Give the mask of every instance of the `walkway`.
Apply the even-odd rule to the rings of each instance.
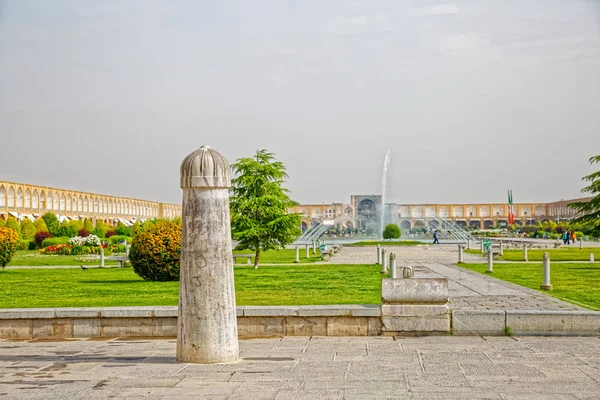
[[[176,344],[174,340],[129,340],[42,342],[14,342],[0,341],[0,398],[37,400],[68,399],[217,399],[420,399],[597,399],[600,392],[600,342],[599,338],[471,337],[434,337],[417,338],[365,337],[291,337],[240,341],[242,361],[231,364],[193,365],[176,363],[174,357]]]
[[[449,288],[450,306],[452,310],[554,310],[558,311],[577,310],[585,310],[580,307],[557,299],[539,292],[458,267],[454,266],[458,259],[458,250],[457,245],[441,245],[437,246],[407,246],[385,247],[390,252],[396,252],[398,266],[412,266],[415,272],[415,277],[446,277],[449,282]],[[376,262],[376,249],[364,247],[344,247],[341,252],[332,258],[329,262],[335,264],[372,264]],[[464,254],[464,261],[468,263],[482,263],[486,261],[478,255]]]

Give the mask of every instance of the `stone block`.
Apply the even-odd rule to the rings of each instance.
[[[379,336],[381,333],[381,320],[379,317],[375,318],[376,317],[371,317],[369,318],[368,319],[368,336]]]
[[[334,305],[314,305],[312,306],[302,306],[298,307],[298,316],[316,317],[321,316],[327,317],[328,316],[351,316],[351,312],[349,308],[344,306]]]
[[[299,307],[297,306],[246,306],[243,311],[243,315],[247,317],[276,317],[293,316],[297,316]]]
[[[326,322],[327,336],[368,336],[368,319],[365,317],[329,317]]]
[[[406,305],[408,304],[383,304],[381,307],[381,315],[384,317],[388,316],[415,317],[430,317],[445,316],[449,314],[449,309],[448,305],[436,304]]]
[[[237,317],[238,329],[238,336],[246,338],[264,337],[283,336],[285,335],[285,317]]]
[[[78,338],[82,338],[101,337],[101,330],[100,319],[96,318],[83,318],[79,319],[73,319],[73,337]]]
[[[101,308],[101,318],[145,318],[152,317],[154,313],[154,307],[111,307],[107,308]]]
[[[450,332],[450,320],[449,315],[444,317],[381,317],[382,327],[381,329],[382,333],[389,332]]]
[[[352,305],[350,309],[352,316],[365,317],[379,317],[381,314],[380,305]]]
[[[32,338],[73,338],[73,319],[34,319],[32,326]]]
[[[32,308],[30,309],[6,309],[0,310],[0,319],[8,319],[12,320],[21,319],[50,319],[55,317],[55,309],[51,308]]]
[[[285,317],[286,327],[285,334],[291,336],[327,336],[327,317]]]
[[[4,319],[0,319],[0,338],[5,339],[32,339],[32,327],[33,323],[32,320],[23,319],[15,320]]]
[[[454,335],[470,335],[493,336],[501,336],[505,335],[505,324],[506,314],[504,310],[458,310],[452,312],[452,330]]]
[[[399,279],[389,279],[382,279],[382,297],[383,303],[403,303],[407,304],[422,303],[434,303],[443,304],[448,302],[448,280],[445,278],[421,278]]]
[[[573,336],[595,336],[600,334],[600,312],[586,311],[541,311],[533,310],[510,311],[506,310],[506,326],[510,328],[515,335],[544,335]]]
[[[173,317],[177,318],[178,316],[178,307],[176,306],[162,306],[160,307],[155,307],[154,310],[154,316],[159,318],[166,317]]]
[[[122,317],[120,318],[104,318],[100,319],[100,337],[151,337],[153,332],[153,318],[126,318]]]
[[[57,308],[55,311],[55,318],[98,318],[101,316],[101,308]]]
[[[152,337],[177,337],[177,319],[176,315],[175,317],[169,317],[153,318],[152,325]]]

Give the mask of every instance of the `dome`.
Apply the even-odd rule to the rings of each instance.
[[[202,147],[188,155],[183,161],[180,168],[181,178],[180,184],[181,188],[198,188],[203,187],[226,188],[230,188],[230,163],[218,152],[204,144]]]

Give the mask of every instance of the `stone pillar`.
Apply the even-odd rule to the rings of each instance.
[[[381,265],[382,269],[381,270],[381,274],[385,274],[387,273],[386,260],[386,252],[385,248],[382,248],[381,251]]]
[[[312,253],[315,254],[316,254],[316,242],[314,239],[312,242]]]
[[[463,247],[460,243],[458,246],[458,263],[463,263]]]
[[[523,244],[523,261],[528,261],[528,255],[527,244]]]
[[[490,248],[488,252],[487,259],[488,264],[487,267],[486,273],[493,273],[493,252],[491,248]]]
[[[100,250],[100,267],[104,267],[105,265],[105,256],[104,249],[101,245]]]
[[[589,260],[590,262],[594,262],[594,253],[590,253]]]
[[[579,248],[582,249],[583,249],[583,239],[581,238],[577,239],[579,240]]]
[[[207,146],[203,146],[183,159],[181,166],[181,186],[183,190],[181,258],[179,308],[178,314],[177,361],[184,363],[217,363],[234,362],[239,359],[239,351],[236,312],[229,203],[230,169],[228,161],[220,154]]]
[[[482,254],[485,253],[484,242],[483,244],[483,239],[482,239],[480,244],[481,246],[481,252]]]
[[[504,244],[502,240],[500,242],[500,248],[499,253],[502,257],[504,249]]]
[[[396,254],[393,252],[391,252],[389,258],[389,264],[390,274],[390,278],[395,279],[397,274],[396,265]]]
[[[552,285],[550,281],[550,256],[548,252],[543,253],[543,283],[544,284],[540,285],[540,289],[552,291],[553,289]]]
[[[295,263],[299,263],[300,262],[299,255],[299,245],[296,245],[295,248]]]
[[[310,258],[309,249],[309,244],[306,244],[306,258]]]
[[[127,244],[126,247],[126,257],[129,258],[129,254],[131,246],[132,245]]]
[[[377,265],[380,265],[381,263],[381,247],[379,244],[376,246],[377,254]]]

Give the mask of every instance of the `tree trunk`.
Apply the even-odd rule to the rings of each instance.
[[[260,247],[257,247],[257,249],[255,255],[254,269],[258,269],[259,260],[260,256]]]

